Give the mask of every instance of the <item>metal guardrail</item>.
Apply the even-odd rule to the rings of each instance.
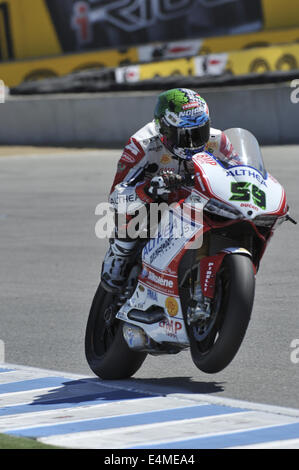
[[[238,76],[235,76],[227,72],[219,76],[207,75],[203,77],[187,76],[179,76],[157,77],[143,81],[120,83],[116,82],[114,73],[115,69],[102,69],[97,71],[93,70],[75,73],[64,77],[47,79],[31,82],[26,82],[10,90],[11,95],[27,95],[46,94],[69,93],[81,93],[127,91],[144,91],[166,89],[174,87],[209,88],[229,86],[236,86],[257,85],[286,82],[299,77],[299,70],[269,72],[261,74],[256,73]]]
[[[299,76],[299,44],[294,43],[264,47],[258,47],[242,51],[231,51],[226,53],[202,55],[196,55],[189,57],[119,67],[99,68],[78,71],[61,77],[55,77],[32,81],[26,81],[19,85],[11,88],[11,94],[37,94],[115,91],[153,90],[181,86],[208,88],[232,85],[240,85],[272,83],[285,81]]]

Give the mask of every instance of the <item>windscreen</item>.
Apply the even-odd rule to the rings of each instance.
[[[225,131],[225,133],[231,142],[235,152],[238,156],[239,164],[247,165],[256,169],[266,178],[266,171],[260,147],[258,142],[254,135],[247,130],[239,128],[233,128]],[[229,166],[236,166],[235,162]]]

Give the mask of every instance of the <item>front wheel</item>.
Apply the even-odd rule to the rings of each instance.
[[[122,322],[115,318],[117,311],[117,297],[113,294],[107,292],[100,284],[97,290],[92,303],[86,328],[85,341],[85,353],[87,361],[92,371],[99,377],[103,379],[123,379],[128,378],[134,374],[141,366],[146,357],[147,353],[132,351],[128,346],[123,336],[122,327]]]
[[[202,371],[206,373],[216,373],[224,369],[233,359],[238,351],[243,340],[250,320],[254,300],[255,284],[255,279],[252,262],[250,258],[246,256],[238,254],[230,254],[225,257],[216,281],[216,293],[213,301],[210,318],[204,322],[196,322],[189,327],[190,342],[192,359],[195,365]]]

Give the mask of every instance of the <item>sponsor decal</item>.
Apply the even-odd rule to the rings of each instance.
[[[194,75],[201,77],[209,75],[213,75],[215,76],[220,75],[224,73],[228,62],[229,55],[225,53],[219,53],[221,54],[202,55],[194,57]]]
[[[178,311],[178,304],[177,300],[173,297],[167,297],[166,301],[165,302],[166,309],[169,315],[173,317],[177,315]]]
[[[199,105],[195,108],[188,109],[184,111],[181,111],[179,114],[180,117],[194,117],[201,115],[205,110],[205,109],[204,105]]]
[[[212,165],[217,165],[217,163],[213,158],[212,156],[206,154],[202,154],[201,156],[200,154],[200,157],[203,162],[204,163]]]
[[[180,212],[173,211],[164,213],[158,233],[154,234],[154,238],[150,239],[143,249],[143,258],[147,264],[160,271],[164,271],[169,264],[178,254],[183,249],[195,249],[195,245],[187,243],[192,239],[200,244],[202,241],[202,205],[193,202],[182,206],[183,212],[179,207]]]
[[[123,172],[126,168],[126,164],[120,161],[117,166],[117,172],[119,173]]]
[[[134,202],[137,200],[137,196],[136,193],[132,193],[130,194],[116,194],[116,198],[112,196],[110,196],[110,202],[115,205],[122,205],[127,203]]]
[[[231,189],[232,195],[229,201],[238,201],[249,202],[251,198],[256,206],[264,210],[266,209],[266,193],[255,185],[250,183],[244,182],[235,182],[231,184]]]
[[[163,154],[161,158],[160,163],[164,165],[169,164],[172,160],[171,156],[167,154]]]
[[[172,280],[165,278],[159,275],[157,275],[151,271],[150,271],[148,275],[148,280],[153,281],[154,283],[159,285],[165,287],[173,288],[173,284],[174,285]]]
[[[135,293],[129,301],[129,304],[134,307],[142,309],[144,307],[145,299],[146,301],[147,292],[144,286],[140,284],[139,284],[137,289]]]
[[[216,136],[211,136],[211,140],[209,140],[209,141],[206,145],[205,150],[211,153],[219,147],[219,145],[218,143],[214,141],[215,137]],[[213,141],[212,139],[213,137]]]
[[[242,203],[241,202],[240,207],[249,208],[254,210],[257,211],[259,210],[258,207],[254,206],[253,204],[247,203]]]
[[[198,102],[192,102],[190,103],[184,104],[182,107],[183,110],[187,110],[191,108],[195,108],[199,106]]]
[[[141,281],[145,283],[149,289],[159,292],[162,292],[169,295],[176,295],[176,276],[170,276],[165,273],[157,273],[152,271],[147,267],[142,270],[141,276]],[[150,295],[152,294],[148,294],[148,296]]]
[[[157,294],[156,292],[148,288],[147,291],[147,297],[156,302],[158,301]]]
[[[175,172],[176,169],[173,167],[165,167],[164,166],[163,171],[166,171]],[[159,175],[160,177],[160,174]]]
[[[196,176],[199,184],[201,188],[202,192],[207,192],[207,191],[204,184],[200,174],[198,173],[197,172]]]
[[[221,252],[221,254],[204,258],[201,260],[200,267],[200,280],[203,294],[205,297],[212,298],[214,297],[215,287],[215,283],[216,275],[219,269],[225,254]]]
[[[148,150],[148,151],[152,151],[157,152],[161,150],[162,150],[163,146],[160,140],[155,137],[153,137],[149,139]],[[145,146],[145,141],[144,144]]]
[[[140,81],[140,66],[136,65],[133,66],[121,67],[116,68],[115,73],[115,77],[116,83],[132,83]]]
[[[240,176],[245,176],[255,178],[258,182],[266,187],[267,187],[267,185],[265,181],[261,175],[257,172],[253,170],[251,170],[247,168],[237,168],[239,169],[235,169],[227,170],[226,175],[227,176],[233,176],[231,177]]]
[[[177,338],[177,335],[182,328],[183,327],[181,322],[177,320],[173,320],[167,321],[169,320],[164,320],[159,323],[159,325],[162,329],[163,328],[166,335],[173,338]]]
[[[204,281],[204,294],[206,294],[209,287],[209,285],[211,278],[213,275],[213,268],[215,263],[214,262],[210,262],[209,261],[208,266],[205,276]]]
[[[172,124],[172,123],[176,126],[180,124],[181,122],[180,118],[174,113],[170,111],[168,110],[170,109],[166,109],[165,112],[165,118],[168,123]]]
[[[169,249],[172,245],[173,244],[173,240],[170,238],[166,239],[164,239],[163,243],[161,243],[158,247],[150,256],[150,263],[152,264],[155,259],[162,253],[163,253]]]

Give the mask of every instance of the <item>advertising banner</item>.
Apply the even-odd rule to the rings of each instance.
[[[293,50],[299,40],[299,15],[298,0],[211,0],[0,0],[0,77],[10,88],[25,82],[54,77],[59,77],[83,70],[120,67],[116,72],[117,83],[132,82],[149,79],[159,76],[215,76],[227,73],[234,75],[282,70],[294,70],[299,66],[297,55]]]
[[[64,52],[72,52],[81,50],[112,47],[123,47],[160,41],[174,41],[180,39],[199,38],[260,30],[263,24],[263,15],[262,0],[118,0],[87,0],[83,1],[73,0],[46,0],[55,27]]]

